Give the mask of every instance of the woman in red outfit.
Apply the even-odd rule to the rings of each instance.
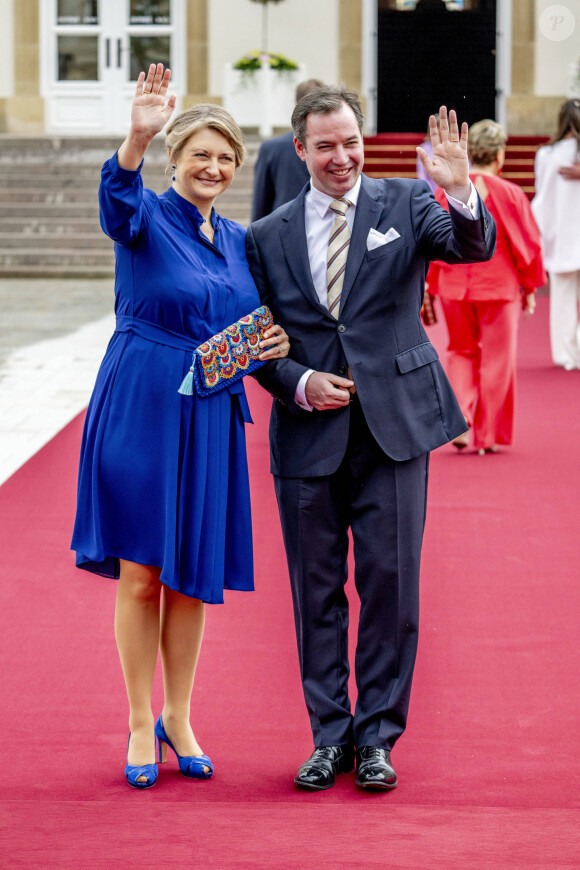
[[[431,265],[426,282],[429,292],[440,297],[449,333],[448,374],[479,453],[495,452],[498,445],[511,445],[513,430],[517,335],[521,308],[526,319],[533,314],[535,306],[535,289],[546,283],[547,277],[542,262],[540,236],[527,197],[519,186],[498,177],[505,158],[506,135],[499,124],[491,120],[482,120],[470,128],[468,149],[472,167],[470,177],[497,224],[497,245],[493,259],[487,262],[452,268],[438,261]],[[457,448],[467,447],[470,437],[468,432],[453,441]],[[439,188],[435,196],[445,208],[446,196]]]

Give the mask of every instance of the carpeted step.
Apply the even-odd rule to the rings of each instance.
[[[381,134],[365,138],[365,155],[364,170],[369,176],[377,178],[386,177],[416,177],[416,148],[425,139],[419,134]],[[534,160],[537,149],[548,141],[548,137],[517,136],[508,138],[505,163],[501,176],[521,186],[529,198],[534,198]]]

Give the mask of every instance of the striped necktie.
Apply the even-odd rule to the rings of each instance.
[[[327,263],[327,306],[334,319],[338,319],[341,295],[347,258],[351,235],[346,219],[346,213],[350,203],[346,200],[341,198],[331,202],[329,207],[336,215],[329,241]]]

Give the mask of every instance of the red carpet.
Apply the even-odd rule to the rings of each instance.
[[[299,681],[288,582],[267,458],[267,397],[252,382],[248,387],[256,424],[248,428],[257,572],[256,594],[229,593],[224,607],[211,607],[194,694],[193,723],[200,742],[217,766],[213,781],[192,783],[179,776],[174,761],[161,768],[158,786],[144,794],[128,789],[123,779],[127,710],[112,632],[115,583],[76,571],[68,546],[74,508],[76,463],[82,422],[74,421],[0,489],[1,568],[0,629],[2,639],[0,825],[2,867],[25,868],[327,868],[578,868],[579,862],[578,663],[579,612],[577,500],[580,489],[580,372],[566,373],[551,366],[547,345],[547,299],[542,297],[535,320],[522,326],[516,444],[486,458],[445,447],[433,456],[422,587],[422,632],[408,729],[393,754],[401,785],[389,795],[357,791],[352,775],[341,776],[333,791],[310,795],[293,789],[295,768],[312,750]],[[446,338],[439,324],[430,333],[440,350]],[[162,704],[158,682],[154,710]]]

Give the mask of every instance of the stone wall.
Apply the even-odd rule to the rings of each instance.
[[[535,3],[531,0],[512,0],[512,71],[511,94],[507,98],[507,125],[510,135],[551,135],[554,131],[558,109],[566,95],[545,97],[537,96],[534,92],[535,70],[535,49],[537,18]]]
[[[13,95],[4,100],[4,125],[7,132],[19,134],[43,133],[44,129],[44,102],[40,95],[40,68],[39,25],[39,0],[18,0],[13,6],[14,48],[14,76]]]

